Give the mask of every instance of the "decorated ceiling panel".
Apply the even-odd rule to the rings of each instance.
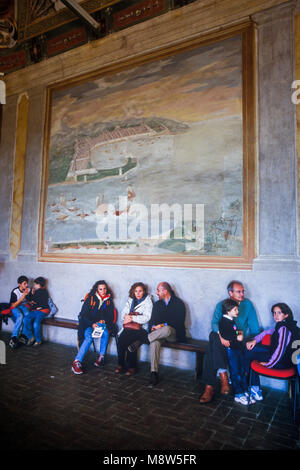
[[[96,32],[65,0],[0,0],[0,71],[6,74],[48,58],[120,30],[167,12],[171,9],[175,9],[190,3],[195,0],[142,0],[138,1],[132,0],[89,0],[77,1],[79,5],[90,18],[99,24]]]

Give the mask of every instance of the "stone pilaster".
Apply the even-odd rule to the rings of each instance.
[[[297,2],[291,1],[277,7],[269,9],[257,14],[252,17],[257,26],[257,44],[258,58],[257,71],[258,93],[258,151],[259,155],[258,170],[258,256],[254,263],[254,269],[299,271],[300,267],[298,254],[297,229],[297,180],[296,135],[296,109],[291,100],[292,90],[291,86],[294,79],[294,15]]]
[[[0,220],[0,263],[10,258],[9,241],[11,222],[11,217],[13,189],[14,180],[13,175],[16,129],[17,100],[19,96],[13,95],[6,99],[6,104],[2,104],[2,120],[0,158],[0,199],[1,203]]]
[[[43,145],[45,102],[46,93],[44,87],[37,87],[28,91],[29,99],[28,134],[25,184],[21,246],[18,256],[18,260],[36,260],[38,249],[38,233],[39,219],[40,197],[43,156]]]

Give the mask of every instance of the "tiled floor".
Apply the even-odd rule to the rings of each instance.
[[[148,386],[150,364],[142,363],[138,373],[133,378],[115,374],[116,357],[108,357],[105,367],[99,370],[93,366],[94,352],[89,353],[85,361],[86,373],[76,377],[71,371],[71,365],[75,352],[74,348],[52,343],[45,343],[39,348],[21,347],[15,351],[7,347],[6,364],[0,366],[1,391],[0,448],[8,450],[80,449],[109,450],[217,450],[231,449],[300,450],[299,427],[292,423],[290,402],[287,393],[264,388],[264,401],[256,403],[249,408],[235,403],[230,395],[225,397],[218,395],[211,404],[200,405],[199,394],[204,386],[195,382],[192,371],[180,371],[174,368],[162,366],[160,372],[160,383],[155,387]],[[0,339],[8,341],[8,334],[0,331]]]

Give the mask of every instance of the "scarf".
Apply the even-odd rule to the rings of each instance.
[[[133,311],[135,307],[144,301],[146,297],[146,295],[144,295],[139,301],[135,296],[133,299],[131,305],[131,307],[130,311]]]
[[[99,311],[101,307],[104,302],[110,298],[110,294],[108,294],[104,296],[103,297],[96,292],[95,294],[99,301],[99,304],[98,309]]]

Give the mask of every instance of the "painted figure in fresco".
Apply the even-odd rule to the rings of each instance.
[[[141,341],[141,343],[147,342],[147,330],[143,327],[147,324],[151,317],[153,303],[151,297],[151,295],[147,294],[147,287],[141,282],[137,282],[130,287],[128,299],[122,313],[123,328],[119,336],[118,343],[118,365],[114,372],[118,373],[122,372],[126,366],[126,360],[128,368],[127,367],[126,375],[130,376],[136,372],[137,360],[137,351],[131,352],[126,348],[135,341]]]
[[[146,343],[150,345],[151,373],[150,384],[155,386],[158,382],[158,372],[161,346],[161,342],[166,340],[172,342],[176,341],[180,342],[184,342],[186,338],[185,323],[186,310],[183,301],[176,296],[170,286],[167,282],[160,282],[157,287],[157,295],[159,300],[155,302],[153,306],[151,318],[149,322],[149,332]],[[131,352],[136,351],[141,344],[141,341],[136,341],[127,348]]]
[[[212,321],[212,330],[209,336],[209,346],[205,356],[204,370],[202,380],[206,385],[204,392],[200,399],[200,403],[207,403],[212,400],[217,383],[217,376],[220,376],[221,386],[221,394],[226,395],[230,393],[228,374],[227,369],[228,365],[226,348],[230,347],[230,342],[221,337],[219,330],[219,322],[222,316],[222,300],[216,306]],[[257,335],[260,330],[258,319],[255,309],[251,301],[245,297],[244,287],[242,283],[238,281],[231,281],[227,287],[229,297],[237,302],[239,306],[239,314],[236,320],[238,330],[243,332],[244,338]]]

